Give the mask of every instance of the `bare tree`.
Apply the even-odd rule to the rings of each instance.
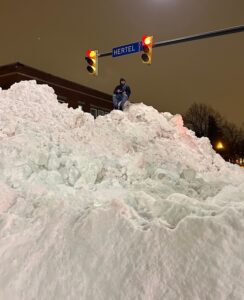
[[[187,127],[194,131],[198,137],[207,136],[205,137],[210,137],[210,140],[214,140],[217,135],[219,135],[220,128],[220,124],[222,120],[222,117],[215,111],[209,106],[202,104],[193,103],[183,117],[186,128]]]
[[[234,124],[229,122],[225,122],[223,125],[223,135],[228,144],[229,152],[230,156],[240,155],[242,151],[243,147],[244,135],[244,131],[240,128],[239,128]]]
[[[224,149],[219,152],[224,158],[228,160],[231,159],[235,160],[236,157],[241,157],[244,153],[244,122],[242,128],[238,128],[238,126],[225,120],[221,115],[209,106],[202,104],[193,103],[183,117],[185,126],[194,131],[198,137],[205,136],[209,138],[213,147],[215,149],[217,141],[222,141],[224,145]]]
[[[184,117],[184,122],[186,126],[194,131],[198,137],[207,136],[208,132],[208,120],[210,113],[208,108],[206,105],[202,104],[193,103],[186,113]]]

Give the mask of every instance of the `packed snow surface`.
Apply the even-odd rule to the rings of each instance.
[[[96,120],[89,114],[77,109],[67,108],[67,104],[59,104],[53,89],[45,85],[37,85],[35,81],[25,81],[13,85],[8,91],[0,90],[0,300],[76,300],[80,299],[89,300],[222,300],[244,300],[244,173],[242,169],[226,162],[214,152],[207,138],[196,138],[194,133],[184,127],[181,116],[168,113],[160,113],[152,107],[140,103],[131,105],[125,112],[115,110],[105,116],[99,116]]]

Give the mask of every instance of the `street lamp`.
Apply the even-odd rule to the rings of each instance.
[[[220,140],[216,145],[216,149],[219,150],[223,150],[224,148],[224,146],[222,142]]]

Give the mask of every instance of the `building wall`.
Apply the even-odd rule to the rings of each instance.
[[[68,103],[68,106],[75,108],[82,107],[82,111],[91,112],[95,117],[100,114],[102,115],[109,112],[113,109],[112,102],[112,95],[107,94],[87,87],[76,83],[53,75],[33,68],[19,63],[12,64],[0,67],[0,85],[3,89],[7,89],[13,84],[20,81],[25,80],[36,80],[40,84],[47,84],[52,87],[57,95],[59,102],[64,102]]]

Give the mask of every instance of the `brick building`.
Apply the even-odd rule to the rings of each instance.
[[[111,95],[93,89],[79,84],[50,74],[25,65],[18,62],[8,65],[0,66],[0,87],[3,89],[7,89],[13,84],[20,81],[25,80],[36,80],[40,84],[47,84],[53,88],[58,97],[58,101],[62,103],[64,102],[68,103],[68,106],[75,108],[81,107],[84,111],[89,112],[95,116],[99,115],[103,115],[109,112],[113,109]]]

